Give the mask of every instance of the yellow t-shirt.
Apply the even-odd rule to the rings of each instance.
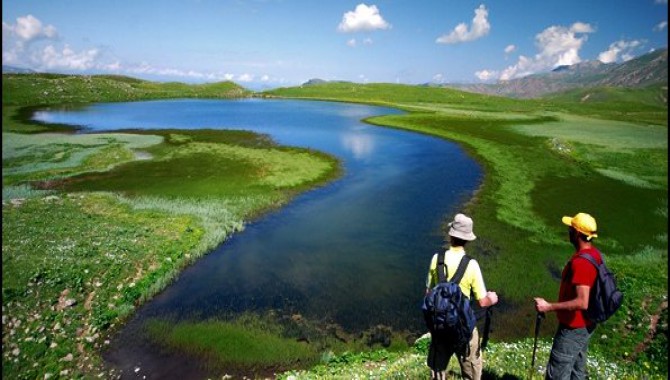
[[[480,267],[475,259],[471,259],[459,285],[463,293],[469,298],[472,290],[475,300],[479,300],[485,297],[487,293]],[[451,247],[445,253],[445,264],[448,270],[447,279],[451,278],[455,273],[461,260],[465,253],[463,247]],[[432,258],[430,265],[426,282],[426,287],[430,289],[436,285],[438,281],[437,266],[437,252]]]

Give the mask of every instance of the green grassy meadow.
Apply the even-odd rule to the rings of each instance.
[[[525,378],[532,341],[517,338],[519,330],[531,337],[535,315],[532,297],[557,298],[559,272],[572,251],[559,217],[583,211],[595,215],[599,225],[599,245],[626,295],[622,309],[593,335],[589,365],[595,378],[663,378],[667,377],[667,104],[660,100],[667,86],[636,91],[593,90],[584,105],[584,93],[567,93],[544,99],[520,100],[473,94],[444,88],[383,84],[336,83],[281,89],[255,94],[231,84],[192,85],[147,82],[121,76],[3,75],[3,378],[89,378],[108,375],[99,356],[110,336],[137,307],[165,287],[184,268],[265,211],[285,204],[294,194],[325,183],[340,173],[335,159],[314,151],[278,146],[264,136],[238,131],[195,131],[161,130],[75,135],[63,126],[52,127],[25,120],[34,109],[50,105],[187,97],[227,98],[248,96],[281,97],[366,103],[395,107],[408,111],[407,115],[379,116],[366,121],[383,127],[400,128],[456,141],[484,167],[485,180],[463,209],[473,217],[478,238],[467,249],[480,262],[488,288],[498,291],[502,303],[494,315],[492,341],[484,363],[487,378]],[[347,346],[336,342],[309,345],[286,338],[294,335],[262,321],[244,319],[175,325],[156,320],[149,328],[154,339],[179,352],[205,357],[211,368],[250,367],[301,368],[281,374],[279,378],[321,379],[364,378],[428,378],[424,341],[411,346],[393,341],[391,350],[363,346],[357,339]],[[249,345],[232,350],[226,342],[249,342],[248,334],[256,330],[279,357]],[[550,314],[543,326],[539,361],[546,361],[556,321]],[[303,334],[317,334],[315,329],[304,328]]]

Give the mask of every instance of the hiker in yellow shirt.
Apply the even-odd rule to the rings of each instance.
[[[461,260],[465,255],[465,246],[467,242],[477,239],[473,232],[473,220],[460,212],[449,225],[450,247],[444,254],[444,262],[447,268],[447,279],[451,279],[457,270]],[[496,293],[492,291],[487,291],[479,265],[476,260],[470,259],[459,285],[464,295],[469,299],[471,294],[481,307],[488,307],[494,305],[499,301]],[[455,352],[451,344],[447,341],[434,337],[432,337],[426,364],[431,368],[431,379],[445,379],[445,371],[451,357]],[[469,353],[466,357],[458,355],[459,362],[463,378],[477,380],[481,379],[483,363],[479,347],[479,334],[475,326],[469,345]],[[438,283],[438,277],[437,269],[438,263],[438,253],[432,257],[426,282],[426,295]]]

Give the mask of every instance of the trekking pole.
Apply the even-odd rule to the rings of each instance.
[[[535,364],[537,345],[538,338],[540,327],[541,321],[545,318],[545,314],[541,312],[538,312],[536,317],[535,326],[535,331],[534,344],[532,358],[531,367],[530,378],[531,380],[535,371]]]
[[[490,336],[491,330],[492,332],[491,326],[491,322],[492,310],[493,306],[486,307],[485,321],[482,340],[480,346],[479,344],[478,354],[483,350],[485,350],[488,344]]]

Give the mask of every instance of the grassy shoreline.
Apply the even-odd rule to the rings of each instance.
[[[621,137],[607,136],[608,122],[580,115],[584,127],[567,135],[556,134],[575,122],[566,112],[575,106],[544,101],[519,101],[416,86],[346,84],[338,87],[280,89],[256,96],[301,98],[365,103],[394,107],[410,111],[409,115],[376,117],[366,121],[374,124],[429,134],[458,142],[484,166],[485,182],[465,209],[475,217],[479,238],[471,249],[486,271],[488,287],[497,290],[505,300],[503,308],[517,310],[494,320],[494,344],[504,345],[506,325],[523,330],[534,318],[528,290],[553,300],[558,286],[551,274],[561,267],[569,251],[556,215],[571,214],[581,207],[599,216],[608,231],[599,242],[614,270],[623,275],[622,286],[631,297],[613,320],[600,327],[592,346],[604,359],[624,362],[619,374],[640,373],[654,377],[667,371],[667,202],[667,145],[656,145],[667,132],[667,121],[663,124],[657,114],[667,114],[667,107],[652,107],[648,118],[661,124],[637,126],[624,119],[621,108],[614,114]],[[325,182],[338,174],[334,166],[317,176],[295,182],[285,182],[287,173],[279,169],[269,183],[284,186],[284,191],[257,197],[230,193],[228,201],[194,200],[157,196],[148,191],[132,199],[100,194],[95,188],[84,188],[81,199],[66,192],[41,193],[18,185],[29,174],[58,181],[95,170],[133,174],[132,165],[141,165],[127,152],[150,151],[154,161],[179,159],[188,164],[190,155],[205,153],[214,161],[233,151],[240,160],[229,165],[273,165],[256,161],[249,148],[276,149],[255,137],[204,132],[165,131],[136,134],[133,139],[102,135],[107,141],[68,142],[65,156],[48,144],[22,143],[39,147],[27,156],[21,148],[9,157],[3,141],[3,375],[25,377],[47,373],[70,377],[94,377],[102,370],[98,351],[105,346],[105,336],[139,304],[166,286],[172,276],[267,207],[278,207],[295,193]],[[35,77],[51,96],[21,91],[28,82],[6,89],[3,75],[3,137],[17,138],[14,132],[41,132],[45,127],[19,121],[21,107],[38,104],[59,104],[73,99],[52,95],[77,93],[78,86],[89,86],[79,102],[124,101],[123,92],[138,94],[132,100],[174,97],[224,97],[249,93],[238,89],[213,93],[177,85],[164,86],[127,79],[87,77]],[[89,263],[73,272],[49,271],[50,261],[20,273],[4,271],[6,266],[15,268],[20,256],[32,251]],[[91,223],[113,223],[123,220],[127,227],[114,230],[113,240],[127,243],[110,245],[104,235],[89,237],[86,245],[81,243],[81,231],[101,232],[110,227],[91,229]],[[129,259],[113,253],[128,255],[149,251],[155,253],[129,272],[100,271],[100,267],[113,268]],[[642,215],[652,224],[636,227],[630,241],[625,224],[615,223],[621,215],[634,218]],[[570,191],[575,181],[590,183],[588,191],[597,194],[575,201]],[[78,221],[64,230],[39,220],[42,214]],[[356,368],[350,356],[337,355],[324,359],[333,372],[340,365]],[[398,357],[396,375],[401,378],[408,368],[421,366],[410,350],[411,361]],[[163,143],[140,148],[129,147],[151,136],[160,137]],[[277,154],[301,162],[303,153],[278,150]],[[522,270],[526,283],[510,283],[509,276]],[[492,361],[487,370],[502,377],[506,370]],[[243,183],[259,183],[233,170],[229,173]],[[33,237],[45,232],[58,236],[45,242]],[[544,337],[554,332],[551,318],[544,325]],[[42,172],[27,169],[44,160],[47,164]],[[223,208],[231,211],[223,219],[211,210]],[[385,355],[374,357],[362,361],[386,363]],[[305,373],[298,378],[338,378]],[[588,112],[600,114],[602,110],[592,104]],[[159,194],[170,186],[166,184],[155,189]],[[172,226],[161,225],[163,219],[174,221]],[[14,170],[14,178],[5,175],[6,169]],[[612,193],[601,200],[603,188]],[[36,297],[38,303],[31,306],[27,300]],[[308,156],[328,160],[311,151]],[[6,282],[6,272],[16,283]],[[365,378],[365,365],[358,374]],[[170,239],[155,239],[167,233]],[[29,367],[33,359],[39,366]]]

